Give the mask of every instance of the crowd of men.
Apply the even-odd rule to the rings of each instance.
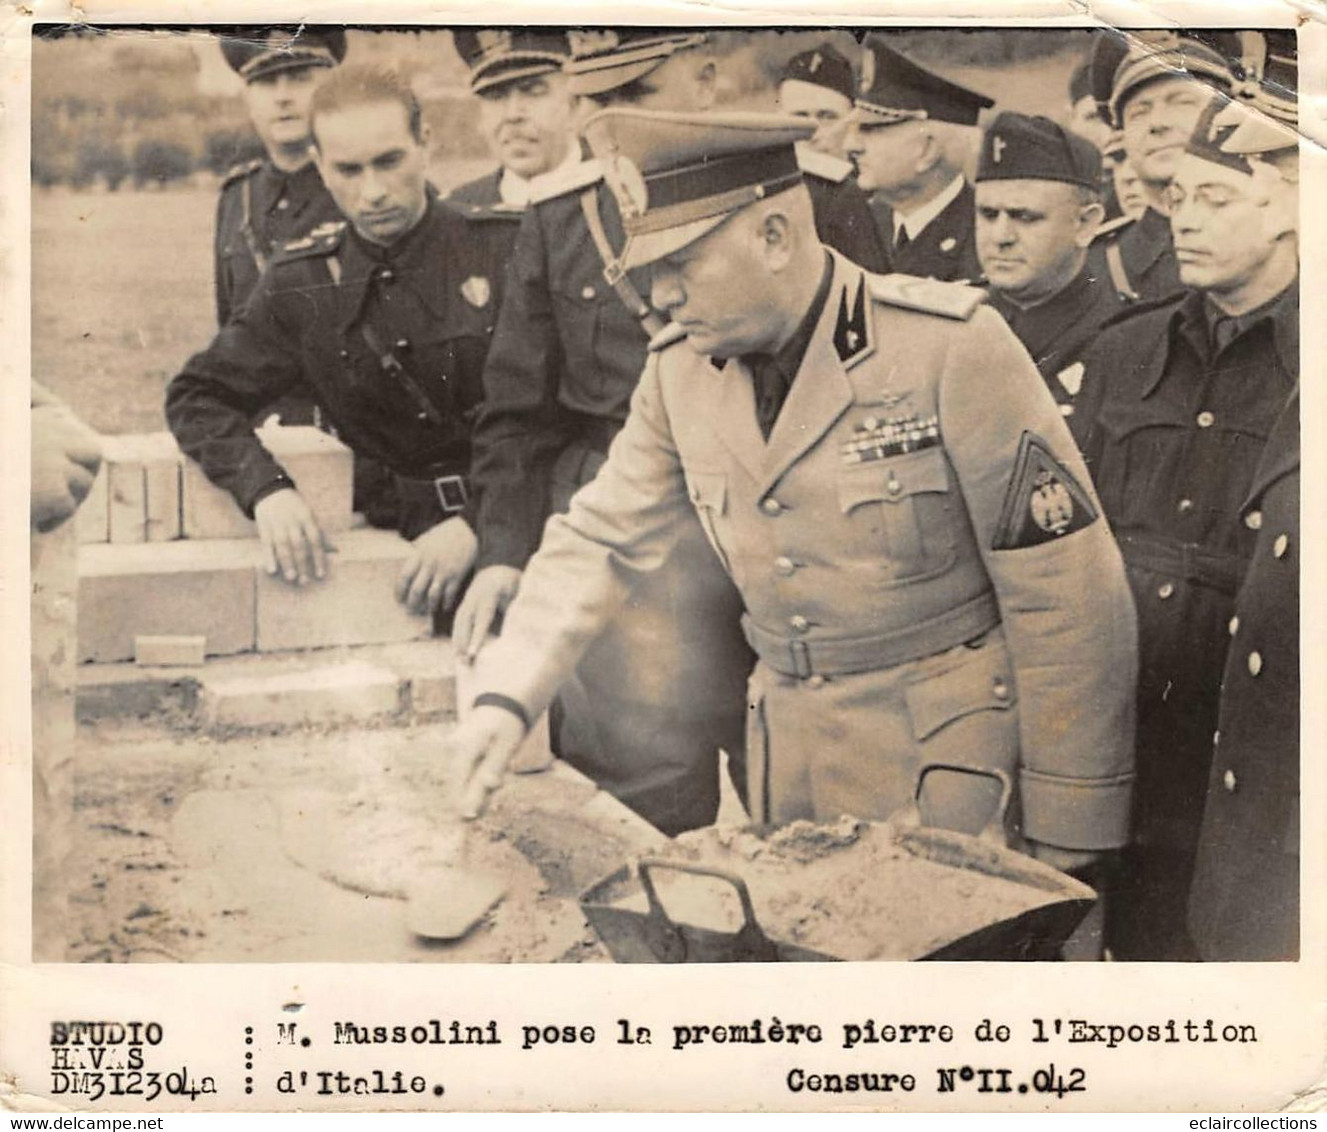
[[[828,43],[796,55],[783,70],[777,115],[718,107],[722,61],[704,31],[627,31],[584,38],[535,29],[454,32],[497,170],[441,198],[427,179],[428,131],[410,84],[390,70],[348,61],[343,33],[306,29],[224,40],[267,157],[235,170],[222,188],[216,231],[217,336],[169,385],[166,416],[183,449],[255,519],[272,572],[304,585],[328,571],[322,535],[296,484],[253,431],[271,413],[333,429],[356,453],[356,508],[414,544],[396,589],[476,666],[477,697],[450,753],[472,767],[465,807],[478,813],[529,726],[547,707],[555,752],[670,835],[711,822],[718,808],[721,751],[754,821],[890,817],[916,802],[927,822],[973,833],[1001,823],[1013,844],[1101,889],[1106,923],[1087,926],[1065,956],[1127,959],[1292,959],[1298,955],[1298,251],[1294,33],[1102,35],[1062,99],[1064,121],[1005,111],[870,34],[855,63]]]

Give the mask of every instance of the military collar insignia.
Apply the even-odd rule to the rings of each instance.
[[[866,297],[866,278],[859,274],[855,293],[850,302],[848,285],[843,285],[833,338],[835,349],[845,369],[849,369],[872,352],[873,344],[870,339],[868,308]]]
[[[1097,520],[1098,514],[1088,494],[1071,473],[1053,456],[1048,444],[1035,434],[1026,431],[1022,434],[991,549],[995,551],[1029,549],[1084,529]]]

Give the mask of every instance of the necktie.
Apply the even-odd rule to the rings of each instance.
[[[895,254],[900,254],[907,250],[910,243],[910,238],[906,225],[900,225],[897,231],[894,243],[894,249]]]
[[[781,369],[772,356],[762,354],[750,357],[747,361],[752,372],[756,406],[756,420],[764,439],[768,441],[787,394],[787,384]]]

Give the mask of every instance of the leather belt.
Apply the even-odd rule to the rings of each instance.
[[[451,515],[459,513],[464,510],[470,499],[470,491],[467,477],[455,474],[432,477],[413,477],[395,473],[398,479],[414,487],[431,488],[436,496],[444,514]]]
[[[1126,563],[1161,573],[1174,575],[1176,579],[1204,585],[1229,596],[1235,595],[1247,569],[1247,563],[1241,556],[1228,552],[1211,550],[1196,544],[1172,543],[1145,535],[1121,533],[1117,540]]]
[[[744,635],[762,662],[779,674],[805,679],[815,675],[832,676],[885,669],[947,651],[987,632],[1000,623],[999,609],[994,593],[988,590],[977,597],[942,614],[892,632],[867,637],[819,639],[790,638],[755,625],[747,615],[742,620]]]

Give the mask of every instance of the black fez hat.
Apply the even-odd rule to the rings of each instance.
[[[346,35],[343,29],[296,26],[256,28],[241,35],[227,35],[221,39],[221,49],[227,64],[247,82],[282,71],[310,67],[331,67],[340,62],[346,55]]]
[[[975,181],[1024,179],[1056,181],[1100,189],[1102,169],[1101,155],[1092,143],[1043,116],[1029,116],[1012,112],[1002,112],[990,125],[983,136]]]
[[[562,69],[569,76],[571,93],[588,96],[603,94],[626,85],[660,66],[676,52],[705,44],[707,33],[677,29],[622,29],[598,33],[574,33],[570,36],[572,56]]]
[[[456,29],[453,33],[455,46],[470,72],[470,87],[473,92],[479,93],[503,84],[558,71],[570,55],[570,47],[565,34],[549,32],[533,28],[512,28],[508,29]]]
[[[1069,101],[1071,105],[1076,105],[1082,99],[1091,97],[1095,98],[1092,83],[1092,63],[1090,59],[1086,59],[1076,66],[1071,74],[1069,82]]]
[[[1232,121],[1229,112],[1233,105],[1232,100],[1222,94],[1212,98],[1204,109],[1197,122],[1186,146],[1186,153],[1251,176],[1253,171],[1247,157],[1242,153],[1231,151],[1224,146],[1235,131],[1238,119]]]
[[[1110,115],[1110,98],[1116,72],[1129,52],[1128,40],[1119,32],[1107,28],[1096,35],[1088,62],[1089,72],[1089,91],[1097,103],[1100,116],[1110,124],[1114,124]]]
[[[799,81],[821,86],[840,94],[851,102],[854,97],[854,84],[851,63],[830,44],[823,44],[813,49],[802,52],[792,57],[785,66],[780,77],[780,81]]]
[[[916,64],[875,36],[868,36],[856,105],[864,113],[863,124],[886,124],[914,119],[938,120],[963,125],[976,125],[980,110],[994,106],[993,100],[938,75]]]

